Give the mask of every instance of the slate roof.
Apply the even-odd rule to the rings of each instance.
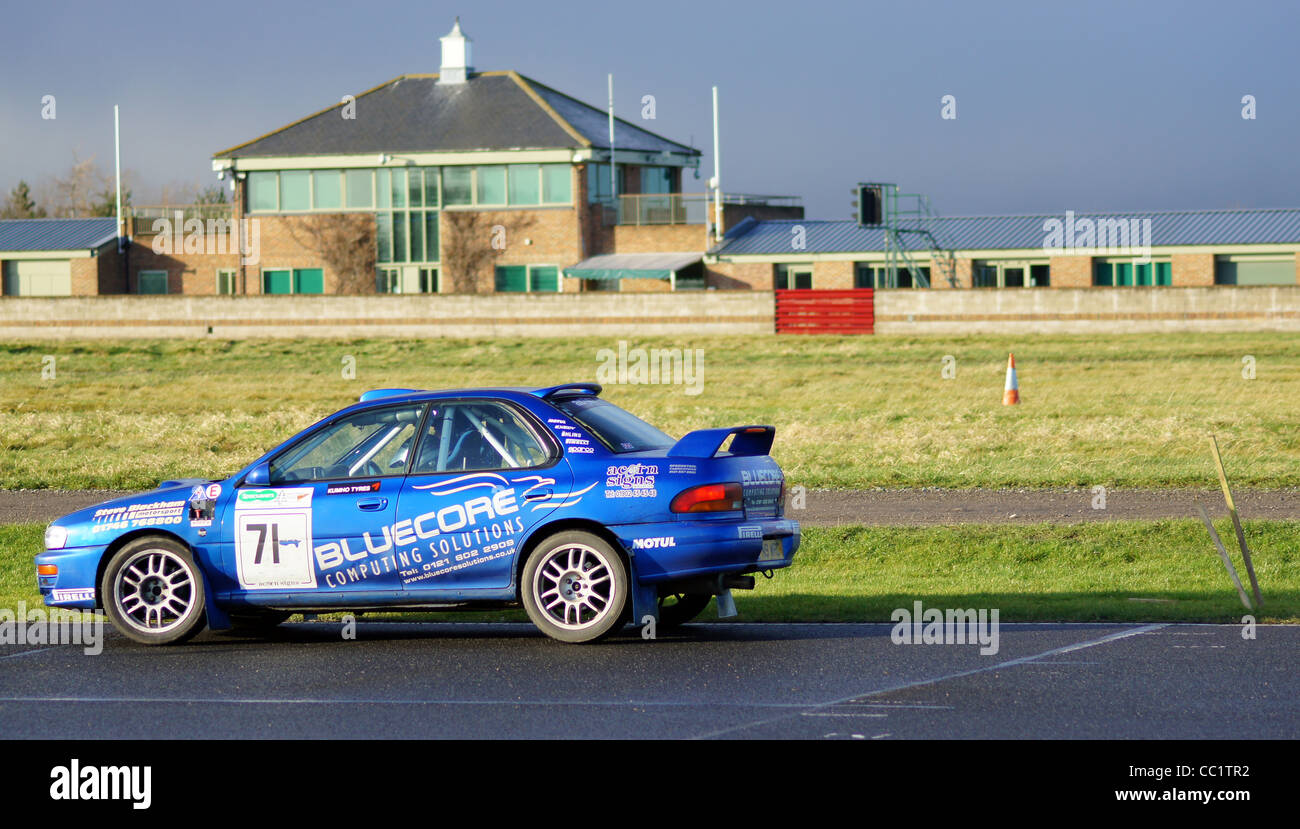
[[[608,148],[607,113],[514,72],[484,72],[471,75],[464,84],[437,84],[437,75],[405,75],[355,96],[355,118],[343,118],[340,103],[253,140],[216,153],[215,158],[421,152],[446,152],[488,150]],[[701,152],[616,118],[616,146],[621,150],[675,153],[698,157]]]

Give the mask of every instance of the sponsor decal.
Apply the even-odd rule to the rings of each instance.
[[[260,489],[241,490],[237,497],[237,509],[246,505],[266,507],[309,507],[315,490],[308,488]]]
[[[655,481],[658,473],[658,465],[634,463],[623,465],[611,465],[606,468],[606,498],[637,497],[656,497]]]
[[[52,601],[57,602],[86,601],[94,601],[96,594],[95,588],[79,588],[77,589],[56,589],[52,591]]]
[[[670,463],[668,469],[668,474],[678,474],[693,475],[697,473],[697,467],[695,464],[675,463]]]
[[[312,548],[315,564],[327,587],[338,587],[396,571],[404,585],[416,584],[438,576],[511,555],[515,551],[516,537],[526,529],[520,513],[520,484],[529,483],[522,493],[555,483],[555,479],[529,475],[512,481],[497,473],[473,473],[433,484],[412,487],[438,497],[461,495],[459,499],[429,511],[362,534],[362,544],[356,545],[345,539],[323,543]],[[533,507],[551,505],[545,501]]]
[[[643,538],[633,539],[632,543],[633,549],[650,549],[671,548],[676,546],[676,542],[675,537],[652,537],[648,538]]]
[[[235,506],[235,547],[238,581],[244,589],[312,589],[317,586],[316,575],[311,560],[312,532],[311,488],[288,488],[271,490],[240,490]]]
[[[576,426],[568,420],[563,418],[548,418],[547,423],[561,440],[567,453],[574,454],[594,454],[595,450],[589,437]]]
[[[326,495],[343,494],[363,494],[380,491],[381,482],[377,481],[364,482],[333,484],[327,486],[326,491]]]
[[[746,525],[737,527],[739,539],[762,539],[762,527],[758,525]]]
[[[149,526],[160,526],[180,524],[183,518],[186,504],[185,500],[172,500],[99,509],[92,516],[92,533]]]
[[[211,526],[214,517],[215,505],[215,498],[220,495],[221,489],[219,485],[214,484],[208,487],[194,486],[188,504],[187,514],[191,527],[204,528]]]

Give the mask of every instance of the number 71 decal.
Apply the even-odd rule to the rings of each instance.
[[[235,541],[238,574],[240,585],[247,589],[299,589],[316,587],[315,573],[310,558],[311,540],[309,512],[276,510],[240,510],[236,512]]]

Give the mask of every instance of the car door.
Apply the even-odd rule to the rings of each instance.
[[[397,574],[402,562],[395,549],[392,527],[398,498],[426,406],[422,403],[379,407],[356,412],[325,425],[271,460],[269,486],[239,488],[233,506],[233,553],[241,589],[330,592],[401,592],[401,583]]]
[[[400,575],[408,594],[448,592],[465,595],[462,591],[500,592],[512,585],[516,555],[530,532],[563,504],[573,485],[572,474],[555,440],[520,407],[502,400],[460,399],[435,402],[426,419],[411,468],[399,495],[393,541],[413,559]]]

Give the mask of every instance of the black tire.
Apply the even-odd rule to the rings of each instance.
[[[292,615],[290,611],[268,610],[228,613],[232,625],[231,629],[222,632],[230,635],[255,637],[268,635],[278,626],[289,619]]]
[[[191,638],[206,627],[205,597],[203,575],[188,548],[178,541],[160,536],[146,536],[130,541],[115,553],[105,569],[100,585],[100,597],[105,611],[116,628],[131,640],[149,645],[179,644]]]
[[[712,594],[706,593],[679,593],[661,597],[658,604],[659,616],[658,627],[666,629],[673,629],[693,620],[705,609],[713,598]]]
[[[520,587],[521,599],[530,619],[543,633],[556,640],[568,643],[592,643],[612,635],[626,624],[630,611],[630,584],[626,565],[622,558],[608,542],[594,534],[578,531],[565,531],[545,539],[529,555],[523,571]]]

